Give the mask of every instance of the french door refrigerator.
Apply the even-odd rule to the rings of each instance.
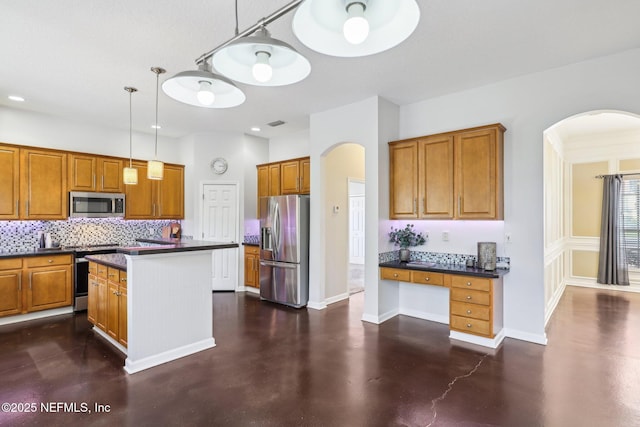
[[[260,265],[259,269],[260,277],[260,295],[262,299],[283,304],[297,308],[304,307],[308,303],[309,261],[309,195],[286,195],[260,198]]]

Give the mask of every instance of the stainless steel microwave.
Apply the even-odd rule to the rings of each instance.
[[[78,192],[69,192],[69,217],[105,218],[110,217],[124,217],[125,213],[125,194],[121,193]]]

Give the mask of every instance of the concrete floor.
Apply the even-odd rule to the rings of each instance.
[[[378,326],[360,321],[364,293],[320,311],[296,310],[264,302],[249,294],[214,293],[214,333],[218,347],[129,376],[122,369],[124,357],[91,333],[85,313],[0,327],[0,402],[10,402],[23,412],[0,412],[0,425],[5,426],[464,426],[640,426],[640,294],[568,287],[548,327],[548,347],[507,338],[498,350],[491,352],[449,341],[447,326],[400,315]],[[44,413],[41,403],[59,411]],[[102,405],[103,412],[96,412],[96,404]]]

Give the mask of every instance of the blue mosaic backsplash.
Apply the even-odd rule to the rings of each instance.
[[[164,220],[126,220],[115,218],[100,219],[86,218],[71,218],[65,221],[0,221],[0,252],[21,252],[30,251],[38,247],[38,243],[41,233],[50,233],[52,242],[64,247],[106,244],[129,245],[135,245],[136,239],[143,238],[152,239],[161,238],[163,226],[167,226],[174,221]]]
[[[433,262],[441,264],[464,265],[470,259],[476,262],[478,258],[474,255],[427,252],[414,251],[410,250],[410,261],[422,261]],[[399,261],[399,250],[394,251],[379,253],[379,262],[381,262]],[[497,268],[506,269],[510,268],[510,257],[496,257],[496,264]]]

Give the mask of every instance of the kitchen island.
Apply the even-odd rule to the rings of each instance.
[[[155,246],[139,246],[119,248],[116,254],[86,256],[90,261],[126,272],[126,348],[102,329],[94,326],[94,331],[102,336],[127,355],[124,370],[129,373],[134,373],[216,346],[213,334],[211,285],[212,250],[238,247],[238,243],[221,243],[187,240],[167,239],[160,241],[147,241]]]

